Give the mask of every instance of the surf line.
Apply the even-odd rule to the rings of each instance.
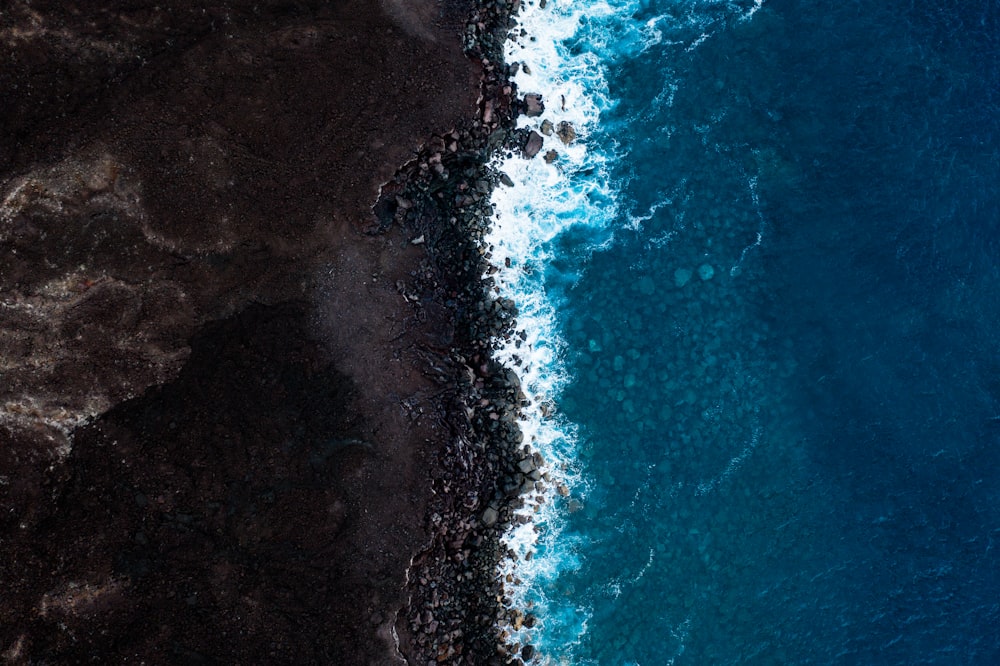
[[[510,555],[500,564],[507,618],[500,637],[528,662],[542,660],[551,647],[577,642],[585,632],[590,613],[573,600],[551,598],[546,592],[557,576],[580,565],[574,552],[581,537],[565,532],[565,515],[586,503],[588,485],[578,460],[578,434],[576,426],[558,412],[558,401],[570,378],[563,361],[568,350],[560,331],[560,306],[565,303],[565,291],[580,274],[553,276],[553,261],[558,258],[557,240],[570,229],[585,229],[588,240],[579,250],[584,256],[607,240],[617,211],[615,191],[607,174],[613,157],[590,140],[598,133],[601,112],[611,107],[599,43],[602,29],[620,22],[635,8],[611,6],[599,0],[589,4],[542,0],[538,4],[522,5],[517,26],[505,47],[505,58],[521,96],[517,130],[523,141],[519,149],[498,157],[493,165],[501,174],[502,185],[493,190],[494,219],[485,239],[495,263],[490,270],[500,297],[512,300],[517,308],[517,333],[496,341],[495,358],[518,375],[524,397],[518,423],[525,441],[519,471],[521,504],[502,540]]]

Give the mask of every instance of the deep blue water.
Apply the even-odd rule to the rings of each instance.
[[[533,638],[553,664],[999,664],[1000,656],[1000,0],[765,0],[756,11],[753,1],[649,0],[614,22],[584,18],[566,53],[592,52],[603,58],[610,106],[586,141],[612,158],[607,175],[619,206],[604,235],[570,230],[554,239],[545,280],[566,345],[560,357],[569,378],[558,402],[564,421],[577,427],[579,469],[590,489],[582,501],[558,498],[563,531],[556,544],[540,547],[572,563],[538,584],[550,608]],[[641,29],[643,46],[614,49],[615,40]],[[596,177],[582,169],[568,174],[571,181]]]

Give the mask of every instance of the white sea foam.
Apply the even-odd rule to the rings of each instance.
[[[591,250],[608,239],[616,212],[616,189],[607,177],[614,144],[605,137],[598,141],[600,114],[612,107],[603,73],[617,38],[609,26],[624,26],[629,9],[599,1],[585,4],[551,0],[545,9],[525,5],[518,21],[528,35],[507,43],[506,61],[523,63],[516,80],[520,93],[542,93],[546,108],[542,118],[520,118],[520,125],[541,132],[541,121],[572,123],[577,139],[567,147],[555,134],[545,137],[542,154],[555,149],[559,158],[551,165],[539,157],[530,161],[515,155],[496,164],[515,183],[513,188],[498,187],[493,196],[496,217],[487,240],[499,269],[496,279],[502,294],[516,301],[519,328],[527,336],[518,347],[516,337],[499,348],[497,358],[518,371],[524,392],[531,402],[520,424],[526,441],[545,458],[549,483],[542,502],[531,501],[520,511],[532,517],[532,522],[512,528],[504,540],[517,557],[507,562],[501,574],[517,581],[505,590],[517,606],[533,612],[539,620],[530,637],[524,629],[518,639],[533,642],[546,660],[547,646],[560,645],[559,655],[564,658],[585,633],[591,610],[565,597],[548,594],[559,573],[579,567],[577,552],[582,536],[565,533],[563,515],[569,501],[586,502],[587,488],[577,463],[577,431],[572,423],[551,411],[569,379],[563,364],[565,349],[557,318],[563,292],[579,275],[579,266],[556,277],[551,267],[559,237],[570,230],[586,230]],[[641,49],[642,30],[632,30],[625,40]]]

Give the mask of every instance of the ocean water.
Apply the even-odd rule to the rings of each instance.
[[[523,424],[527,438],[546,458],[551,482],[523,511],[535,520],[510,534],[509,595],[540,621],[516,636],[539,648],[538,664],[1000,664],[1000,1],[996,0],[620,0],[549,0],[545,8],[526,2],[521,20],[525,35],[509,43],[507,59],[529,65],[517,79],[521,91],[543,93],[550,122],[571,121],[579,138],[567,147],[554,135],[545,140],[556,161],[508,159],[498,164],[516,183],[495,193],[496,218],[491,238],[503,293],[516,299],[526,340],[511,340],[498,353],[519,371],[530,400]]]

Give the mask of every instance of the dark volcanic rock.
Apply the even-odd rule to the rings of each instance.
[[[525,115],[529,117],[536,117],[542,115],[545,107],[542,101],[542,95],[535,93],[527,93],[524,98],[524,103]]]
[[[419,5],[400,19],[362,2],[328,3],[235,3],[223,13],[210,4],[178,3],[169,11],[111,3],[92,15],[55,3],[16,3],[4,13],[0,59],[24,66],[0,68],[0,253],[4,258],[0,289],[5,306],[0,324],[0,352],[14,363],[0,388],[0,401],[16,405],[17,422],[63,442],[67,430],[148,386],[175,375],[186,355],[187,338],[200,321],[233,311],[252,300],[277,301],[307,290],[313,269],[332,255],[346,228],[365,226],[379,187],[432,131],[445,131],[474,110],[474,66],[462,56],[456,34],[420,22]],[[422,12],[443,10],[457,22],[458,10],[432,4]],[[410,34],[433,31],[434,41]]]
[[[392,626],[407,600],[403,589],[409,560],[426,541],[427,471],[444,433],[423,348],[447,345],[454,334],[447,310],[412,303],[399,295],[418,276],[424,252],[397,228],[369,236],[378,189],[431,136],[472,121],[481,66],[463,55],[462,33],[470,2],[201,2],[104,2],[99,9],[72,2],[14,0],[0,13],[0,272],[0,654],[13,663],[399,663]]]
[[[351,379],[329,365],[321,345],[310,339],[304,303],[274,307],[254,306],[231,319],[207,325],[192,343],[192,355],[177,379],[118,406],[75,434],[73,448],[54,483],[54,501],[36,507],[32,528],[8,531],[16,545],[4,547],[8,563],[2,622],[7,638],[21,639],[24,653],[62,663],[111,662],[136,654],[155,663],[188,663],[197,659],[234,663],[328,663],[348,648],[342,636],[326,627],[355,625],[354,611],[330,603],[356,585],[344,564],[345,549],[366,506],[359,502],[355,476],[377,452],[352,401],[358,399]],[[384,580],[371,585],[385,594],[394,592]],[[292,640],[300,631],[311,637],[309,641]]]
[[[541,135],[534,131],[530,131],[524,146],[524,156],[529,159],[535,157],[541,149],[543,144],[543,139]]]
[[[562,142],[567,145],[571,144],[576,138],[576,131],[572,124],[566,121],[563,121],[559,123],[556,133]]]

